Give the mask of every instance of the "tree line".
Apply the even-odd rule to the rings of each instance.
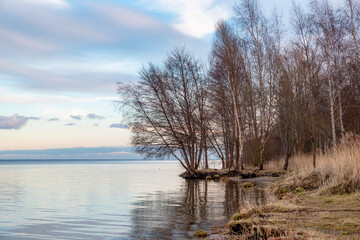
[[[175,157],[189,173],[195,173],[197,169],[209,167],[209,155],[220,160],[223,168],[242,170],[245,164],[256,166],[262,171],[267,160],[285,158],[284,170],[288,168],[291,157],[296,154],[312,154],[314,169],[316,165],[316,153],[336,147],[347,132],[360,134],[360,0],[344,0],[341,5],[335,6],[324,0],[311,0],[309,8],[304,8],[294,2],[291,11],[291,18],[286,28],[281,15],[274,9],[269,17],[265,15],[258,0],[238,0],[234,6],[234,18],[229,21],[220,20],[217,25],[208,62],[204,64],[183,48],[177,48],[169,53],[163,64],[158,65],[150,64],[139,71],[140,78],[138,82],[130,84],[118,83],[118,90],[122,104],[127,109],[126,118],[132,132],[132,143],[137,152],[147,157]]]

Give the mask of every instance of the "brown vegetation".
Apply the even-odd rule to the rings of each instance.
[[[294,170],[279,178],[271,188],[280,200],[274,203],[258,208],[244,210],[234,215],[229,223],[222,232],[223,239],[270,239],[360,239],[360,137],[348,133],[335,150],[331,149],[326,153],[318,153],[316,157],[317,161],[317,168],[313,169],[313,155],[303,155],[295,156],[289,167]]]
[[[355,239],[359,239],[360,235],[360,197],[359,193],[351,195],[342,195],[322,196],[315,193],[295,194],[291,200],[292,203],[285,201],[269,204],[263,207],[243,211],[234,215],[232,219],[227,226],[222,229],[222,234],[215,235],[223,237],[218,239],[256,239],[256,235],[260,239]]]
[[[199,238],[204,238],[208,236],[208,233],[202,230],[200,230],[196,232],[193,234],[194,237]]]
[[[312,158],[306,155],[295,156],[292,162],[291,168],[295,170],[288,174],[281,179],[275,187],[277,194],[281,194],[281,192],[291,192],[300,187],[306,190],[318,190],[324,194],[348,194],[360,191],[360,143],[356,136],[347,135],[347,139],[335,149],[331,149],[326,153],[317,153],[317,168],[314,170],[311,164]]]

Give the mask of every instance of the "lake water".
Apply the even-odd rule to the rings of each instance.
[[[12,240],[33,239],[107,239],[111,240],[120,239],[192,239],[192,233],[200,229],[209,231],[211,226],[222,226],[228,222],[232,214],[243,208],[264,204],[270,200],[264,191],[257,189],[242,189],[238,183],[206,181],[191,181],[183,179],[177,176],[183,171],[176,161],[105,161],[9,162],[0,161],[0,239]]]

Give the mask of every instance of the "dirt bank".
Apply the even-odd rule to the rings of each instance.
[[[251,178],[264,177],[278,177],[283,175],[287,172],[282,170],[269,171],[263,170],[265,171],[251,170],[246,170],[238,171],[240,170],[218,169],[206,169],[202,170],[197,170],[192,174],[188,173],[190,172],[185,172],[179,175],[182,177],[186,179],[197,179],[216,178],[223,178],[227,177],[247,179]]]
[[[325,196],[321,195],[316,192],[308,192],[300,190],[287,197],[283,200],[279,200],[274,203],[259,208],[243,211],[234,215],[228,224],[222,228],[213,229],[212,234],[206,239],[360,239],[360,193],[348,195],[337,195]]]

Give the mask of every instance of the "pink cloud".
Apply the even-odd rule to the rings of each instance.
[[[0,116],[0,129],[19,129],[23,127],[29,120],[39,120],[39,118],[35,117],[29,117],[21,116],[17,114],[15,114],[13,115],[8,117],[6,116]]]

